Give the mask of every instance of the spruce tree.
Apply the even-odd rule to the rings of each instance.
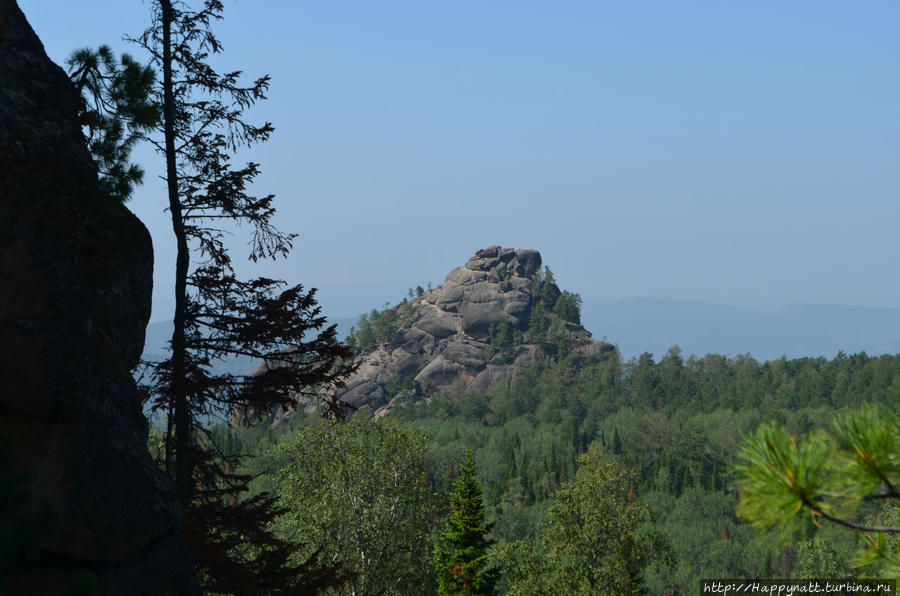
[[[491,525],[485,523],[481,486],[476,476],[476,468],[469,450],[459,468],[459,476],[455,483],[451,499],[452,512],[438,538],[435,551],[435,559],[438,582],[438,592],[441,596],[474,595],[494,594],[497,580],[497,571],[488,562],[488,551],[493,542],[486,537]]]
[[[165,415],[164,466],[174,480],[176,494],[185,510],[183,527],[206,590],[231,594],[301,594],[341,582],[342,576],[336,568],[317,568],[312,561],[296,564],[296,546],[278,540],[267,526],[281,512],[274,497],[264,493],[243,499],[251,476],[232,472],[228,460],[204,423],[210,416],[228,416],[237,411],[263,416],[276,409],[296,407],[301,398],[318,399],[338,417],[343,413],[339,403],[322,397],[341,382],[349,370],[338,365],[352,353],[336,340],[336,326],[327,326],[312,290],[269,278],[239,279],[223,238],[237,225],[249,229],[251,261],[288,255],[295,236],[275,229],[273,195],[255,196],[251,188],[260,171],[259,163],[235,164],[235,152],[267,140],[275,128],[269,123],[252,124],[245,117],[245,111],[267,97],[268,75],[244,83],[241,71],[219,73],[210,63],[223,49],[212,28],[223,17],[221,0],[204,0],[198,9],[181,0],[154,0],[151,4],[153,25],[133,41],[149,53],[152,67],[163,75],[153,88],[152,99],[162,107],[162,118],[150,140],[166,163],[167,206],[176,243],[174,328],[167,361],[152,363],[146,393],[151,409]],[[260,375],[216,374],[212,367],[217,360],[238,355],[270,363]]]

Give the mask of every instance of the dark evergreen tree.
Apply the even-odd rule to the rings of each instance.
[[[233,594],[306,593],[340,579],[332,568],[323,570],[287,563],[297,547],[275,539],[265,527],[280,512],[267,494],[240,500],[251,477],[230,473],[230,464],[201,422],[212,415],[227,416],[237,409],[257,415],[296,406],[300,398],[325,396],[330,386],[340,385],[346,372],[337,365],[351,353],[336,340],[336,326],[327,326],[312,291],[269,278],[239,280],[223,240],[225,225],[247,225],[251,232],[250,260],[287,255],[295,236],[278,231],[272,224],[274,196],[255,197],[249,190],[260,169],[253,161],[237,168],[231,161],[236,149],[267,140],[274,129],[271,124],[253,125],[244,118],[244,111],[265,97],[270,77],[265,76],[243,85],[240,72],[218,73],[210,64],[210,56],[223,51],[211,25],[222,18],[223,4],[218,0],[205,0],[198,11],[177,0],[157,0],[152,3],[153,25],[134,41],[150,53],[152,64],[163,73],[152,95],[162,106],[161,139],[150,139],[165,160],[169,210],[177,246],[174,323],[170,358],[153,366],[147,393],[153,409],[166,414],[165,468],[174,478],[177,496],[185,508],[185,530],[202,577],[210,591]],[[269,362],[262,375],[211,374],[213,362],[235,354]],[[322,402],[336,415],[343,413],[339,405],[326,399]]]
[[[452,512],[438,538],[435,553],[435,558],[438,581],[438,591],[439,595],[485,595],[494,593],[497,580],[497,572],[488,562],[488,550],[493,542],[486,537],[491,525],[485,524],[481,485],[476,476],[476,468],[469,450],[459,468],[459,476],[456,480],[451,498]]]
[[[136,143],[157,125],[161,115],[159,103],[154,100],[152,91],[156,82],[156,75],[151,67],[140,64],[127,54],[123,54],[118,62],[109,46],[103,45],[96,50],[86,48],[75,51],[67,61],[69,76],[83,100],[80,118],[85,130],[89,149],[98,168],[100,187],[102,194],[118,202],[125,202],[130,198],[135,186],[143,181],[144,170],[138,165],[130,162],[130,154]]]
[[[577,324],[581,324],[581,313],[582,299],[579,294],[567,291],[563,291],[558,298],[552,311],[558,316],[565,321]]]
[[[551,322],[544,312],[543,307],[543,303],[539,301],[532,308],[529,317],[528,329],[526,333],[526,337],[528,341],[536,343],[543,343],[546,339],[547,331],[549,330]]]
[[[544,272],[540,282],[540,299],[546,308],[552,310],[555,306],[557,301],[561,294],[560,290],[556,283],[554,275],[548,266],[545,266]]]
[[[514,331],[511,325],[506,321],[502,321],[491,326],[488,331],[488,342],[494,349],[499,350],[511,348],[514,343]]]

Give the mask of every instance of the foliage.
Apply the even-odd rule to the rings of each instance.
[[[669,550],[660,534],[653,529],[649,507],[635,499],[633,480],[619,464],[595,447],[579,459],[579,467],[575,480],[564,485],[556,494],[548,511],[547,525],[542,534],[543,555],[535,565],[534,558],[524,566],[517,566],[511,571],[510,594],[645,594],[643,571],[653,558],[665,558]]]
[[[894,403],[900,398],[900,356],[837,355],[836,359],[812,358],[759,362],[747,356],[729,358],[715,354],[684,357],[674,348],[657,361],[650,355],[624,363],[613,352],[590,359],[571,354],[554,363],[540,362],[511,382],[502,384],[483,394],[432,397],[429,402],[393,408],[391,415],[421,427],[432,441],[425,459],[435,481],[471,447],[484,491],[486,519],[494,523],[493,536],[502,542],[527,541],[538,541],[554,492],[575,477],[577,458],[595,441],[627,468],[633,469],[636,492],[660,514],[656,524],[668,536],[676,563],[672,569],[653,561],[646,571],[647,588],[653,593],[695,593],[702,577],[787,577],[804,562],[798,546],[781,544],[773,534],[754,535],[753,529],[736,518],[732,470],[742,434],[751,433],[766,421],[781,424],[794,434],[824,426],[836,408],[858,405],[862,401]],[[847,544],[825,534],[819,540],[846,552]],[[800,536],[802,541],[812,540],[822,531],[812,527]],[[722,538],[727,526],[730,538]]]
[[[403,376],[395,376],[390,378],[384,383],[384,388],[386,399],[391,399],[401,392],[404,391],[416,390],[417,384],[414,375],[407,375]]]
[[[900,420],[894,411],[866,404],[858,411],[847,412],[835,417],[829,432],[819,431],[808,433],[800,442],[778,425],[765,424],[745,440],[739,454],[741,462],[736,468],[741,496],[737,509],[738,515],[759,528],[778,527],[788,536],[796,532],[802,519],[807,519],[817,526],[824,520],[867,534],[867,547],[858,553],[854,561],[855,566],[876,565],[887,573],[896,576],[900,570],[896,535],[900,533],[900,524],[872,523],[860,518],[862,506],[874,503],[880,504],[885,514],[893,513],[900,498]]]
[[[494,593],[498,571],[489,563],[488,551],[492,543],[486,536],[491,526],[485,523],[481,486],[476,476],[476,470],[471,451],[467,451],[465,457],[459,465],[459,474],[450,498],[452,511],[437,541],[435,548],[435,566],[437,573],[438,595],[488,595]]]
[[[560,290],[556,283],[554,275],[548,266],[542,271],[538,271],[532,278],[532,306],[530,311],[527,330],[525,336],[529,342],[540,344],[546,348],[555,347],[557,351],[557,356],[561,358],[567,356],[569,335],[568,325],[580,325],[582,298],[576,293]]]
[[[168,203],[176,245],[174,328],[169,359],[150,365],[148,395],[152,409],[166,415],[164,466],[174,479],[177,496],[185,508],[185,532],[209,591],[239,594],[303,592],[338,580],[337,569],[315,570],[295,557],[296,548],[267,533],[266,526],[280,511],[266,494],[244,499],[250,477],[232,472],[202,421],[242,410],[247,420],[264,416],[277,408],[295,407],[300,398],[325,396],[330,386],[339,385],[348,370],[336,366],[350,351],[336,341],[336,327],[327,327],[315,298],[315,291],[267,278],[239,280],[223,240],[227,226],[247,225],[250,230],[250,260],[288,255],[294,237],[273,227],[273,196],[254,196],[250,189],[260,170],[255,162],[236,167],[231,161],[237,150],[268,139],[274,128],[268,122],[258,126],[245,120],[244,111],[265,98],[269,82],[267,75],[243,85],[240,71],[220,73],[211,66],[212,56],[223,50],[211,27],[223,17],[221,0],[205,0],[197,11],[179,0],[157,0],[152,3],[152,26],[133,41],[150,53],[152,66],[163,73],[151,97],[162,106],[162,119],[151,141],[165,160]],[[211,373],[213,361],[236,355],[267,361],[268,366],[257,376]],[[325,401],[335,415],[343,413],[339,404]]]
[[[501,321],[493,324],[489,327],[487,337],[489,345],[496,350],[502,350],[510,348],[516,343],[516,338],[515,331],[508,321]]]
[[[550,327],[551,322],[544,310],[542,301],[534,305],[530,311],[527,331],[525,336],[527,340],[532,343],[543,344],[546,340],[546,334]]]
[[[547,310],[552,310],[555,306],[557,300],[561,294],[560,290],[556,283],[555,277],[548,265],[544,267],[543,272],[539,271],[535,274],[532,282],[533,288],[533,293],[544,306]]]
[[[75,51],[67,61],[70,78],[82,98],[81,122],[85,129],[88,147],[99,171],[99,182],[102,195],[116,202],[125,202],[130,198],[135,186],[142,183],[144,172],[140,166],[129,162],[130,154],[137,142],[157,125],[161,116],[159,103],[154,100],[152,92],[156,81],[155,71],[149,66],[141,65],[128,54],[123,54],[118,63],[111,49],[103,44],[96,50],[86,48]]]
[[[553,307],[553,312],[564,321],[576,324],[581,324],[581,313],[582,299],[579,294],[563,290]]]
[[[500,355],[504,363],[511,363],[514,359],[513,348],[522,342],[523,336],[522,332],[514,328],[506,321],[501,321],[490,326],[487,333],[487,340],[493,352]]]
[[[405,298],[401,303],[393,307],[388,304],[383,305],[382,310],[373,309],[370,313],[361,315],[347,337],[347,343],[357,354],[375,349],[379,345],[393,346],[398,337],[398,332],[401,327],[410,323],[414,312],[412,304]],[[408,293],[412,295],[414,290],[410,289]]]
[[[265,593],[275,595],[307,594],[326,587],[342,585],[350,576],[339,564],[322,565],[313,557],[301,557],[303,545],[282,539],[270,531],[269,525],[286,510],[277,503],[277,498],[266,492],[245,496],[253,476],[234,472],[228,460],[223,466],[217,446],[207,439],[202,446],[206,447],[194,470],[197,483],[195,496],[183,520],[183,526],[191,547],[191,553],[203,584],[207,587],[207,593],[224,595]]]
[[[830,524],[821,528],[810,538],[797,543],[797,551],[793,573],[798,577],[853,577],[854,571],[850,564],[853,552],[858,548],[853,535],[836,525]]]
[[[685,356],[675,347],[657,359],[650,354],[623,363],[614,352],[588,359],[572,353],[554,362],[541,361],[512,382],[500,384],[484,394],[433,396],[430,400],[392,409],[391,417],[429,437],[423,458],[432,486],[443,487],[470,448],[482,490],[485,525],[494,524],[489,538],[499,541],[488,550],[491,562],[517,571],[498,581],[498,592],[509,591],[513,577],[539,576],[546,553],[542,537],[556,493],[575,479],[578,457],[591,448],[605,452],[624,469],[630,469],[636,497],[657,512],[651,526],[664,535],[671,548],[672,566],[665,558],[651,560],[641,574],[648,593],[697,594],[702,577],[764,578],[821,576],[813,570],[841,569],[836,578],[885,572],[886,566],[849,567],[857,545],[852,533],[803,523],[794,542],[785,544],[774,530],[760,534],[736,517],[733,468],[740,443],[736,438],[755,431],[762,423],[777,423],[795,435],[824,427],[836,409],[868,401],[894,405],[900,394],[900,356],[838,355],[835,359],[807,358],[758,362],[746,355],[732,358],[711,354],[701,358]],[[888,524],[893,514],[883,500],[860,502],[860,522]],[[277,441],[278,427],[265,431],[262,442]],[[884,541],[890,558],[892,541]]]
[[[825,481],[827,460],[832,456],[826,436],[821,432],[813,432],[799,445],[783,428],[766,423],[755,434],[747,438],[739,457],[749,462],[736,467],[737,472],[744,475],[739,482],[742,495],[737,511],[740,516],[763,528],[779,525],[792,534],[796,529],[797,513],[805,509],[814,523],[828,505],[824,504],[824,495],[820,494]]]
[[[702,592],[701,580],[705,578],[732,577],[756,578],[773,576],[772,563],[780,554],[771,535],[756,536],[748,526],[739,522],[734,514],[735,498],[730,491],[705,489],[701,484],[685,487],[678,498],[658,488],[641,496],[641,501],[648,503],[660,515],[655,526],[671,547],[672,560],[652,561],[645,571],[646,586],[650,594],[662,594],[671,589],[673,593],[696,594]],[[812,575],[803,577],[833,577]],[[765,568],[768,554],[769,568]]]
[[[427,442],[420,432],[387,420],[372,421],[360,414],[345,423],[324,421],[316,426],[302,428],[272,452],[279,497],[285,512],[277,521],[278,535],[303,546],[302,557],[315,556],[325,563],[339,563],[354,576],[338,593],[352,594],[426,594],[431,592],[434,581],[431,565],[431,531],[439,515],[440,503],[427,477],[423,457]]]

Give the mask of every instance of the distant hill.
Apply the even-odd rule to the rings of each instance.
[[[833,357],[840,349],[847,353],[866,352],[872,355],[900,353],[900,308],[886,308],[795,303],[778,309],[761,310],[694,301],[658,299],[591,300],[586,299],[583,310],[584,325],[598,337],[607,337],[618,346],[623,358],[627,359],[649,351],[658,357],[677,344],[685,355],[715,353],[731,356],[748,353],[759,360],[771,360],[785,355],[791,358],[810,356]]]

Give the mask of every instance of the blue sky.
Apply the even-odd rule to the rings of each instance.
[[[217,29],[227,51],[216,62],[226,68],[273,76],[269,100],[253,110],[253,117],[275,123],[274,139],[247,155],[264,166],[258,191],[278,195],[280,227],[301,234],[292,258],[247,271],[319,287],[321,300],[332,317],[347,317],[402,296],[406,287],[441,279],[478,249],[492,244],[539,249],[563,286],[597,300],[630,297],[674,298],[759,306],[796,302],[900,306],[898,223],[900,219],[900,83],[896,63],[900,50],[898,2],[508,2],[278,2],[225,0],[225,19]],[[53,59],[61,63],[73,48],[107,43],[141,56],[119,38],[140,33],[150,19],[147,2],[69,2],[22,0],[20,4]],[[157,156],[143,150],[136,156],[152,176],[129,205],[151,229],[158,249],[154,321],[167,318],[174,258]]]

